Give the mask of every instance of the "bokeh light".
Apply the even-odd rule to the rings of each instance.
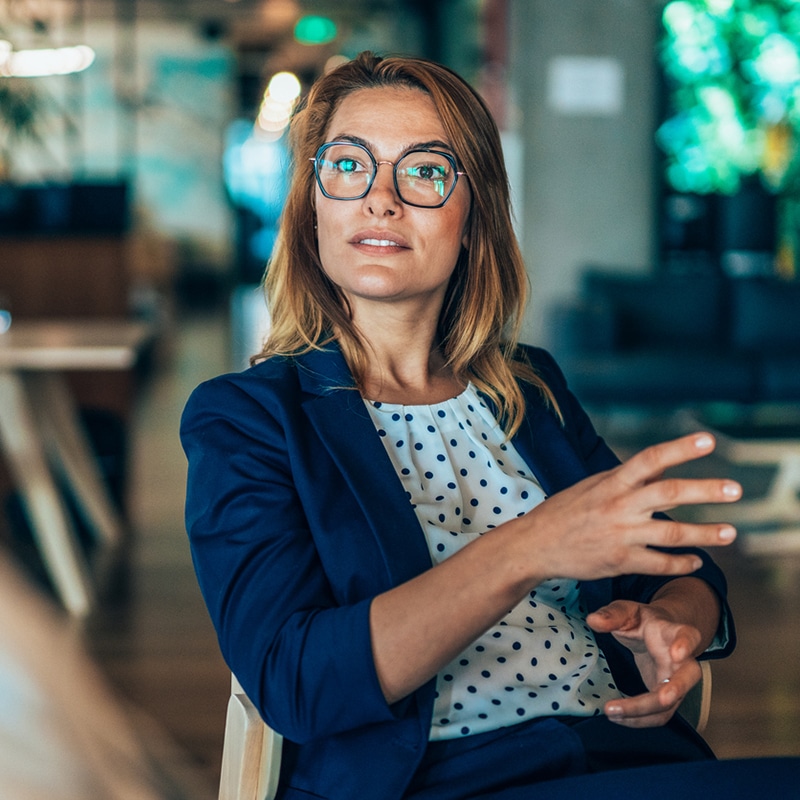
[[[279,138],[288,126],[295,106],[302,90],[301,82],[293,72],[278,72],[271,78],[265,91],[256,120],[256,127],[261,135],[273,140]]]
[[[795,127],[800,125],[800,3],[795,0],[673,0],[663,8],[663,27],[659,55],[669,87],[671,114],[657,131],[657,142],[667,155],[667,179],[679,191],[734,193],[745,176],[760,173],[775,192],[786,188],[797,176]]]

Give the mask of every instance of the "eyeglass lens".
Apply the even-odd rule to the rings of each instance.
[[[411,151],[401,158],[394,167],[396,186],[401,200],[407,203],[422,206],[439,206],[448,197],[456,178],[455,165],[447,156],[433,152]],[[325,147],[316,159],[316,166],[321,186],[330,197],[337,199],[354,199],[364,196],[370,188],[376,169],[374,162],[366,148],[355,144],[334,144]]]

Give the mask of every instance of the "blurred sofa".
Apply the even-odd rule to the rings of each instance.
[[[800,283],[767,278],[726,278],[722,276],[669,274],[635,275],[588,268],[583,277],[580,298],[555,309],[551,322],[551,347],[577,396],[585,403],[596,405],[682,405],[713,402],[751,403],[800,401]]]

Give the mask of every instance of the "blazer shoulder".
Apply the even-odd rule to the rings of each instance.
[[[247,408],[255,406],[275,412],[281,408],[299,401],[301,390],[295,360],[286,358],[272,358],[241,371],[222,374],[202,382],[191,392],[184,410],[184,419],[215,409],[222,414],[241,412]]]
[[[545,374],[557,379],[560,382],[564,382],[563,374],[555,359],[546,349],[526,344],[519,344],[516,349],[515,356],[517,359],[527,363],[540,374]]]
[[[529,365],[535,373],[552,393],[560,404],[564,398],[569,392],[566,378],[552,355],[546,350],[542,348],[524,344],[519,344],[515,352],[515,359]],[[530,388],[524,381],[521,385],[524,393]]]
[[[213,389],[239,390],[247,393],[270,390],[279,392],[297,386],[298,382],[297,373],[297,366],[293,358],[273,357],[240,371],[221,374],[201,383],[198,388],[206,387]]]

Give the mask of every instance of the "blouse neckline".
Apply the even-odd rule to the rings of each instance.
[[[477,399],[477,391],[472,382],[468,382],[467,386],[459,393],[436,403],[428,404],[412,404],[408,405],[399,403],[392,403],[381,401],[377,401],[365,398],[365,402],[380,412],[389,413],[395,413],[399,411],[412,411],[415,409],[428,409],[434,412],[456,401],[460,401],[470,399]]]

